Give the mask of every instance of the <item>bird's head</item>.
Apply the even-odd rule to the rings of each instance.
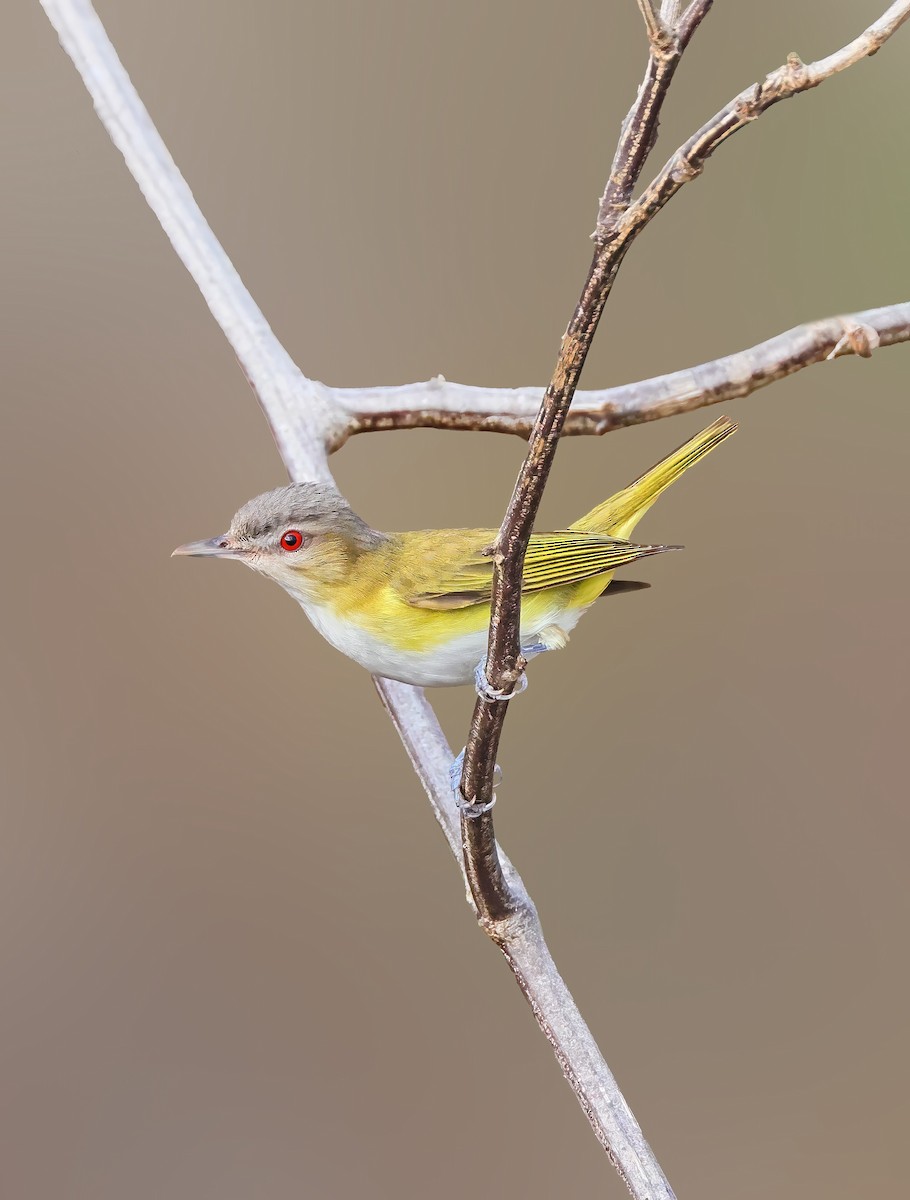
[[[365,551],[378,547],[386,538],[359,518],[340,494],[331,485],[302,481],[256,496],[237,511],[227,532],[217,537],[181,545],[172,552],[176,555],[237,559],[253,569],[270,577],[296,596],[309,596],[343,579],[356,559]]]

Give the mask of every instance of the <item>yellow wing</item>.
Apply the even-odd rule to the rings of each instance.
[[[677,449],[640,478],[577,521],[569,530],[531,535],[523,573],[523,594],[579,583],[645,557],[679,547],[658,545],[638,545],[624,540],[662,492],[686,470],[736,430],[736,424],[722,417]],[[393,576],[395,592],[410,606],[432,609],[456,609],[489,602],[492,590],[493,562],[487,551],[497,534],[491,530],[446,530],[441,536],[418,533],[394,535],[398,541],[398,558]]]
[[[454,531],[446,531],[447,550],[440,548],[422,556],[422,566],[399,575],[397,590],[410,606],[431,609],[456,609],[489,602],[492,594],[493,561],[484,551],[496,537],[493,530],[481,541],[475,531]],[[645,557],[681,547],[658,545],[640,545],[604,536],[568,530],[532,535],[524,563],[522,594],[578,583]],[[468,536],[472,545],[465,545]],[[413,552],[407,556],[413,562]]]

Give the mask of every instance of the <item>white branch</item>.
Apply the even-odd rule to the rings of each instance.
[[[330,478],[325,449],[336,442],[350,420],[329,389],[304,377],[276,338],[206,222],[131,83],[89,0],[40,0],[43,7],[83,79],[100,118],[237,355],[270,424],[284,460],[293,475],[302,478]],[[599,1140],[637,1200],[672,1200],[672,1191],[551,958],[530,899],[501,948]],[[457,860],[462,861],[458,819],[447,777],[452,753],[421,690],[379,679],[376,684],[424,786]],[[515,893],[527,895],[513,868],[505,863]]]
[[[669,29],[675,29],[679,23],[681,8],[682,10],[682,0],[663,0],[660,7],[660,18],[663,24]]]
[[[175,250],[196,283],[258,397],[289,471],[297,478],[328,478],[328,469],[322,448],[326,432],[339,417],[326,388],[304,376],[279,342],[209,226],[133,86],[91,4],[84,0],[42,0],[42,5],[89,91],[97,114],[112,139]]]
[[[737,353],[664,375],[601,390],[578,390],[561,436],[603,434],[611,430],[741,398],[816,363],[850,355],[869,357],[875,349],[910,341],[910,301],[803,324]],[[440,377],[409,385],[332,390],[336,399],[350,414],[342,438],[354,433],[419,427],[508,433],[527,437],[534,422],[545,389],[538,387],[499,389],[457,384]]]
[[[499,945],[565,1075],[585,1111],[596,1136],[636,1200],[674,1200],[674,1194],[556,966],[545,941],[534,904],[515,868],[500,848],[501,867],[520,912],[510,933]],[[373,679],[382,700],[399,733],[455,857],[462,861],[460,821],[447,778],[453,754],[422,690],[395,681],[377,678]]]
[[[872,23],[865,31],[839,50],[824,58],[806,65],[805,70],[808,77],[807,87],[814,87],[831,76],[848,68],[863,59],[876,53],[910,16],[910,2],[906,0],[895,0],[878,20]]]

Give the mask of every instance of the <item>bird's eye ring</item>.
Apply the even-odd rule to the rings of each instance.
[[[289,552],[293,552],[299,550],[305,543],[304,535],[298,530],[294,529],[289,529],[280,538],[280,545],[282,549]]]

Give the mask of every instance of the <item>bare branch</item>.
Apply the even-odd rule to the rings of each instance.
[[[714,0],[691,0],[682,16],[683,0],[651,0],[636,0],[644,21],[649,43],[652,48],[658,51],[667,50],[678,38],[684,48],[694,30],[704,17],[712,5]]]
[[[522,576],[526,550],[559,441],[582,370],[617,273],[632,238],[621,240],[615,235],[656,136],[660,113],[676,68],[692,33],[710,6],[710,0],[695,0],[686,36],[674,29],[664,44],[651,44],[645,76],[635,102],[623,124],[599,211],[595,236],[596,248],[582,292],[561,344],[552,378],[545,393],[529,439],[529,447],[491,554],[494,568],[489,639],[484,673],[487,686],[475,702],[460,784],[465,871],[479,917],[492,937],[515,916],[516,903],[499,863],[492,812],[495,760],[509,701],[525,667],[520,640]]]
[[[910,341],[910,301],[803,324],[737,353],[675,372],[603,390],[576,391],[561,436],[602,435],[612,430],[741,398],[816,363],[851,354],[868,357],[873,349]],[[333,394],[349,413],[344,437],[355,433],[416,428],[481,431],[512,434],[528,438],[543,396],[543,388],[493,389],[457,384],[439,377],[419,384],[367,389],[334,389]],[[850,335],[853,330],[868,330],[865,339]]]
[[[177,253],[194,280],[237,357],[269,421],[279,449],[291,473],[299,478],[329,478],[325,456],[320,450],[327,428],[340,437],[339,416],[327,388],[303,375],[276,338],[205,219],[124,70],[91,4],[82,0],[48,0],[42,5],[91,95],[97,115],[108,132]]]
[[[662,45],[666,39],[666,28],[662,20],[655,0],[636,0],[644,21],[649,43],[653,46]]]
[[[668,26],[655,11],[649,0],[640,0],[641,11],[650,15],[655,28],[653,35],[646,15],[650,43],[647,67],[635,101],[623,122],[610,173],[600,203],[594,239],[602,242],[611,236],[629,205],[634,186],[656,141],[660,112],[677,66],[693,33],[710,8],[714,0],[697,0],[692,6],[692,14],[684,30],[678,31],[674,23]]]
[[[677,38],[674,49],[659,53],[652,44],[645,82],[623,128],[593,237],[597,246],[581,296],[563,339],[554,372],[531,433],[529,447],[492,552],[494,568],[490,631],[485,669],[486,691],[478,695],[473,714],[460,787],[466,871],[480,919],[494,938],[497,926],[509,919],[513,904],[497,856],[492,813],[495,760],[508,705],[525,667],[519,639],[523,564],[529,538],[578,380],[614,281],[629,246],[655,214],[682,185],[701,170],[705,160],[722,141],[779,100],[803,91],[876,51],[910,14],[910,0],[900,0],[848,47],[807,68],[792,54],[785,66],[739,96],[680,150],[636,203],[625,205],[655,137],[660,109],[682,48]],[[686,14],[698,14],[697,3]]]
[[[745,89],[717,113],[677,150],[654,180],[617,223],[615,237],[626,244],[638,233],[682,186],[700,174],[708,158],[725,140],[753,121],[774,104],[818,86],[827,79],[877,52],[910,16],[910,0],[896,0],[882,16],[849,44],[828,57],[807,65],[795,54],[790,54],[785,64],[765,77],[764,81]]]
[[[683,0],[662,0],[660,8],[660,17],[662,22],[668,29],[673,30],[677,28],[679,22],[680,14],[683,4]]]
[[[691,0],[675,26],[678,35],[683,44],[686,44],[713,4],[713,0]]]
[[[329,478],[325,450],[349,424],[349,415],[335,403],[331,391],[305,378],[293,364],[243,285],[203,217],[146,112],[88,0],[41,0],[42,5],[83,79],[101,119],[238,356],[276,438],[280,452],[293,475],[300,478]],[[500,927],[497,940],[591,1126],[636,1200],[673,1200],[672,1191],[549,954],[534,907],[508,860],[501,860],[510,893],[517,901],[511,922]],[[462,856],[455,809],[447,778],[452,753],[421,690],[380,679],[376,684],[428,793],[454,854]]]
[[[550,1044],[601,1145],[636,1200],[675,1200],[669,1185],[549,953],[532,900],[508,858],[500,850],[499,860],[512,905],[511,917],[499,924],[494,936],[532,1010],[535,1019]],[[403,742],[453,852],[460,860],[462,828],[447,777],[453,755],[422,690],[387,679],[374,679],[377,690]]]

